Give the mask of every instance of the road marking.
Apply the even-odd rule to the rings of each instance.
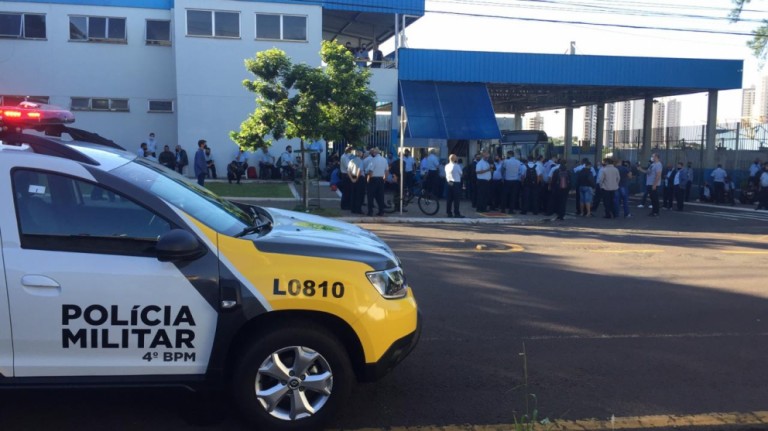
[[[722,253],[727,254],[742,254],[755,255],[759,255],[768,254],[768,251],[747,251],[727,250],[723,250]]]
[[[625,417],[616,417],[604,420],[596,419],[572,420],[554,420],[540,425],[541,429],[557,431],[624,430],[655,429],[670,429],[684,427],[712,427],[732,425],[750,426],[761,425],[768,425],[768,411],[755,411],[751,412],[734,412],[712,413],[692,415],[660,415]],[[520,429],[512,422],[511,424],[484,425],[462,425],[368,428],[360,429],[355,431],[380,431],[384,430],[393,431],[506,431]]]
[[[592,253],[613,253],[617,254],[636,253],[663,253],[665,250],[651,249],[627,249],[625,250],[591,250]]]

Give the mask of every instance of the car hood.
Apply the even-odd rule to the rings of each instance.
[[[263,208],[273,219],[271,232],[254,240],[256,247],[263,252],[274,253],[296,254],[316,257],[347,260],[366,263],[376,270],[382,270],[399,266],[400,262],[389,246],[374,234],[355,225],[349,223],[309,214],[273,208]]]

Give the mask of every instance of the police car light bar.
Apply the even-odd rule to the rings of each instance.
[[[0,124],[4,123],[22,126],[32,126],[44,124],[62,124],[73,123],[75,119],[72,113],[57,106],[24,101],[17,106],[0,106]]]

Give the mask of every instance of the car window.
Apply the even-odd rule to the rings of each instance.
[[[231,236],[241,232],[244,228],[252,224],[253,218],[241,209],[230,202],[221,198],[183,177],[175,172],[153,162],[139,158],[112,171],[111,173],[157,196],[193,217],[212,229],[220,233]]]
[[[93,183],[54,173],[19,169],[13,172],[13,187],[22,246],[26,248],[63,249],[74,251],[82,251],[90,246],[95,251],[134,254],[139,250],[143,255],[148,244],[156,242],[158,236],[171,229],[170,223],[153,212],[117,192],[103,188]],[[135,249],[127,244],[137,244]]]

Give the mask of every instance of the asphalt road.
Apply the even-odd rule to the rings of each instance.
[[[402,259],[425,320],[420,346],[391,374],[377,383],[359,385],[332,428],[348,429],[459,424],[507,424],[536,407],[540,417],[565,420],[574,419],[765,410],[768,405],[766,362],[768,351],[768,284],[764,281],[768,251],[768,213],[707,207],[690,207],[686,213],[664,212],[658,219],[642,215],[620,220],[569,218],[560,223],[536,219],[528,226],[480,225],[365,225],[386,240]],[[0,430],[9,431],[40,429],[77,430],[199,429],[178,413],[189,409],[185,396],[169,391],[99,391],[0,392]],[[215,430],[247,429],[226,409],[222,422],[205,428]],[[523,361],[527,362],[527,386]]]

